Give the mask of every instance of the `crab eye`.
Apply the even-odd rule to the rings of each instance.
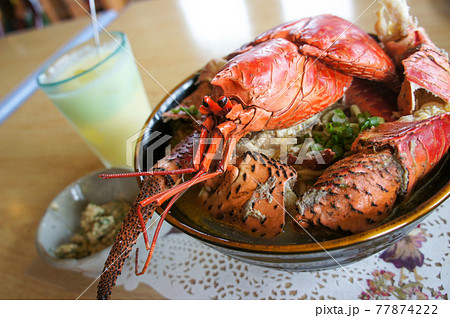
[[[226,97],[221,98],[218,102],[218,105],[221,107],[223,107],[227,104],[228,100],[228,98]]]

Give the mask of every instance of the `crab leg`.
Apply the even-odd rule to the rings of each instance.
[[[157,238],[159,234],[161,228],[167,214],[170,210],[170,209],[177,200],[182,194],[182,192],[180,192],[175,195],[171,200],[166,207],[164,211],[160,216],[160,220],[159,221],[153,237],[151,246],[146,248],[149,250],[147,258],[143,268],[142,271],[138,272],[137,267],[138,269],[138,249],[136,249],[135,266],[135,274],[139,276],[145,273],[148,267],[154,251],[156,244]]]
[[[304,224],[312,223],[325,226],[337,230],[342,230],[357,233],[373,228],[385,218],[392,208],[398,197],[408,196],[420,180],[437,165],[450,146],[450,113],[446,113],[416,122],[391,122],[382,124],[376,128],[363,132],[355,141],[353,148],[355,154],[342,160],[327,168],[311,189],[307,191],[297,204],[299,213],[296,219]]]
[[[257,236],[264,237],[273,237],[282,232],[285,222],[285,199],[290,189],[297,177],[296,171],[291,167],[261,154],[254,152],[248,152],[236,160],[236,164],[228,166],[225,173],[207,181],[200,192],[200,196],[207,211],[215,218],[230,225]]]
[[[192,186],[196,184],[200,183],[216,176],[223,171],[218,171],[206,174],[204,170],[200,170],[196,175],[189,180],[183,183],[169,189],[160,193],[154,195],[140,202],[144,206],[148,205],[151,203],[155,202],[158,206],[164,203],[165,201],[174,196],[178,193],[186,190]]]

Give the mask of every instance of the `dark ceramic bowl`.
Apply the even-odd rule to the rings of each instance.
[[[198,189],[193,189],[185,193],[171,210],[166,219],[172,226],[223,253],[249,263],[262,266],[280,269],[297,271],[326,269],[346,265],[360,260],[386,248],[406,235],[428,216],[438,206],[445,201],[450,194],[450,162],[448,154],[444,161],[408,200],[398,205],[390,217],[374,229],[358,234],[339,233],[317,227],[311,227],[306,231],[293,227],[288,217],[284,232],[274,239],[262,239],[249,236],[209,218],[202,210],[201,206],[196,197]],[[175,132],[170,124],[162,121],[161,114],[177,105],[177,101],[181,100],[192,92],[196,87],[196,74],[176,88],[160,103],[147,122],[137,146],[136,157],[136,170],[148,170],[153,163],[164,156],[165,147],[170,141],[156,148],[156,140],[164,141],[164,135],[173,136]]]

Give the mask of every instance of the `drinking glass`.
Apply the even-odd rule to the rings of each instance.
[[[37,76],[38,85],[80,134],[106,167],[132,165],[133,155],[130,145],[139,133],[149,115],[151,110],[129,42],[125,34],[115,31],[107,33],[103,32],[100,36],[100,47],[96,46],[93,40],[86,42],[57,58]]]

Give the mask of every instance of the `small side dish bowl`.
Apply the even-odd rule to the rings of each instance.
[[[71,270],[80,272],[99,273],[101,272],[110,249],[110,247],[104,249],[96,253],[80,259],[70,258],[60,258],[55,255],[55,251],[61,244],[69,242],[71,237],[80,229],[80,217],[81,213],[89,203],[101,204],[115,200],[123,200],[132,203],[140,190],[135,178],[125,178],[104,180],[99,178],[99,174],[131,172],[124,168],[111,168],[109,169],[104,169],[93,172],[83,177],[66,187],[49,205],[39,225],[36,240],[37,251],[42,258],[51,265],[58,268]]]

